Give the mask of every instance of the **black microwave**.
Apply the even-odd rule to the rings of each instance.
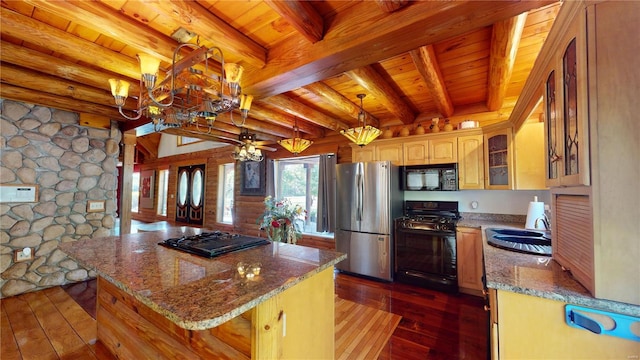
[[[458,191],[458,174],[457,163],[450,163],[448,164],[420,165],[408,166],[401,167],[402,174],[401,181],[403,190],[418,191]]]

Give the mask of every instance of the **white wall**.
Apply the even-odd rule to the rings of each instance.
[[[211,141],[203,141],[185,145],[179,146],[177,144],[177,136],[168,134],[162,134],[158,150],[158,158],[166,157],[174,155],[190,153],[200,151],[206,150],[229,145],[225,143],[219,143]]]
[[[527,213],[529,202],[534,200],[534,196],[538,196],[538,200],[550,205],[550,194],[548,190],[530,191],[492,190],[463,190],[459,191],[405,191],[405,200],[459,201],[459,212],[466,212],[502,214],[526,215]],[[474,201],[478,201],[478,207],[472,210],[471,203]]]

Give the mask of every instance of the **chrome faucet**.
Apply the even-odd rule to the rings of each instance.
[[[550,223],[548,218],[545,213],[542,217],[536,219],[534,223],[534,226],[537,230],[538,226],[538,221],[542,221],[543,224],[546,230],[550,230]]]

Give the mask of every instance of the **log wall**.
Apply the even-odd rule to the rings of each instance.
[[[219,165],[233,162],[231,155],[233,150],[232,146],[178,155],[147,161],[137,166],[137,171],[156,170],[154,189],[158,189],[158,171],[162,169],[169,169],[167,217],[156,215],[157,194],[156,190],[156,200],[152,209],[139,209],[138,213],[132,213],[133,219],[148,222],[164,221],[175,222],[175,214],[177,187],[177,171],[179,166],[206,164],[205,189],[205,215],[203,227],[256,236],[259,230],[256,220],[260,217],[264,209],[264,196],[252,196],[240,195],[240,168],[236,165],[235,190],[234,199],[236,220],[233,225],[218,223],[217,218],[218,186],[219,176]],[[348,140],[337,133],[318,140],[300,156],[316,155],[327,153],[336,153],[338,163],[347,163],[352,161],[351,150]],[[327,249],[334,249],[334,239],[304,235],[299,243],[303,245]],[[292,158],[292,154],[276,145],[279,149],[275,152],[265,152],[267,157],[271,159]]]

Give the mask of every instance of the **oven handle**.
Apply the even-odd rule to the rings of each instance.
[[[455,237],[456,233],[455,231],[436,231],[432,230],[416,229],[402,228],[402,227],[397,229],[398,232],[401,233],[424,235],[436,236],[445,237],[443,236],[450,237],[452,236]]]

